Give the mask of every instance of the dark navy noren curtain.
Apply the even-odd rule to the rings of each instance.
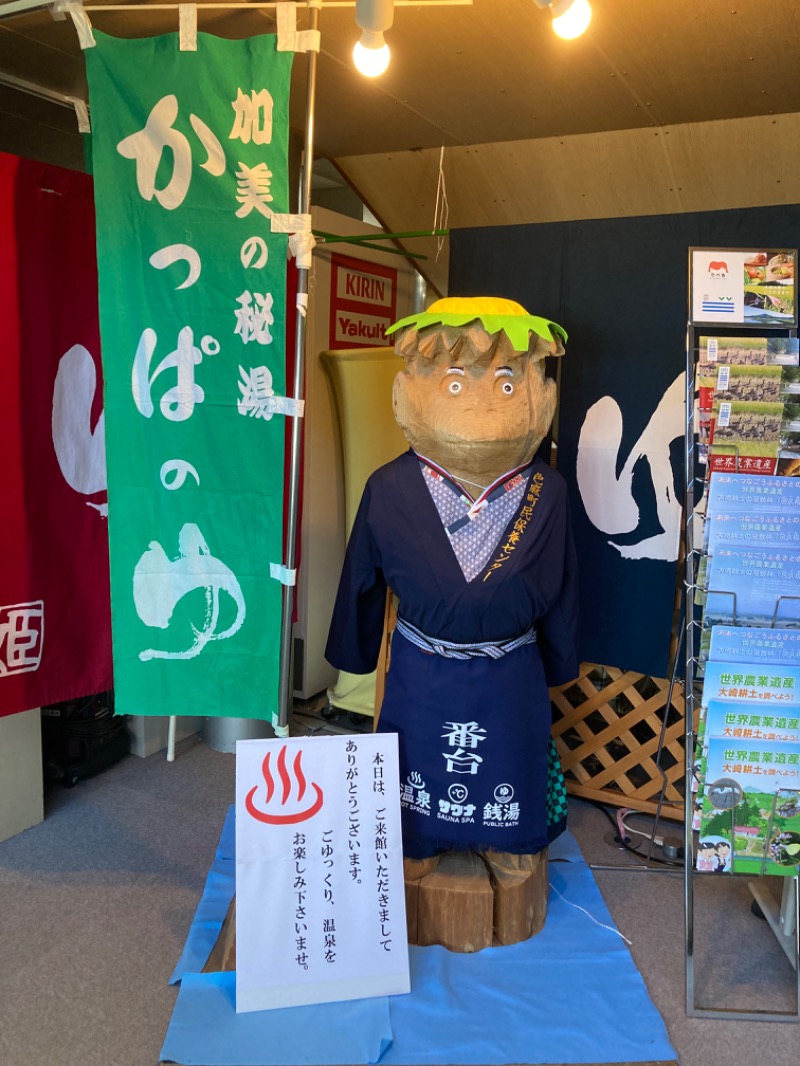
[[[492,295],[518,300],[530,313],[547,317],[565,326],[570,336],[562,367],[558,441],[558,467],[568,482],[580,565],[581,659],[661,677],[666,676],[677,560],[660,557],[625,557],[638,544],[655,543],[660,529],[657,495],[666,488],[653,451],[636,460],[637,443],[646,438],[659,405],[685,369],[689,247],[694,246],[729,248],[797,248],[800,244],[800,205],[669,215],[452,230],[449,296]],[[633,464],[629,490],[639,514],[635,530],[603,531],[591,520],[577,478],[578,445],[590,409],[599,417],[618,410],[621,418],[615,473],[620,477],[628,460]],[[669,491],[679,503],[683,484],[683,439],[676,435],[667,446],[673,476]],[[599,498],[619,488],[611,483],[595,487]]]

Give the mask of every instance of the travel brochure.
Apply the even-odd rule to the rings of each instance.
[[[705,554],[701,557],[697,579],[698,589],[696,602],[705,603],[705,592],[708,586],[708,568],[715,549],[721,547],[766,547],[781,546],[800,550],[800,512],[787,514],[775,511],[763,511],[756,513],[749,511],[735,511],[731,512],[715,512],[708,516],[705,525]]]
[[[789,713],[800,713],[800,666],[780,664],[765,666],[758,664],[754,666],[748,663],[731,663],[708,661],[706,669],[701,706],[703,713],[712,700],[747,701],[764,709],[770,714]]]
[[[704,872],[796,876],[800,862],[800,743],[757,740],[732,739],[724,736],[709,736],[705,786],[703,793],[696,864],[697,869]]]
[[[697,397],[695,419],[700,463],[709,462],[711,470],[767,474],[800,472],[800,341],[791,337],[702,337],[700,341],[696,379]]]
[[[695,604],[702,608],[697,675],[703,685],[692,770],[694,796],[691,826],[698,832],[695,867],[702,872],[793,876],[800,872],[800,476],[800,356],[798,338],[765,336],[707,336],[699,341],[695,419],[699,457],[709,470],[694,539],[701,558],[696,579]],[[693,321],[753,325],[795,327],[795,252],[714,252],[708,262],[693,249]]]
[[[693,762],[694,797],[692,824],[698,834],[696,869],[703,872],[793,876],[800,871],[800,478],[711,472],[702,541],[706,563],[704,607],[700,643],[702,697]]]
[[[800,708],[796,707],[776,713],[773,707],[767,709],[756,701],[738,700],[710,699],[704,710],[702,721],[702,730],[698,729],[698,747],[702,757],[707,755],[709,737],[722,737],[739,742],[755,740],[800,743]]]
[[[711,628],[709,659],[719,662],[734,663],[748,662],[753,669],[769,665],[800,665],[800,630],[750,627],[734,627],[723,625],[716,625]]]
[[[787,595],[800,594],[800,589],[787,589],[800,549],[800,479],[716,472],[710,476],[702,534],[695,603],[708,607],[701,632],[701,661],[708,657],[711,626],[716,624],[777,626],[798,624],[800,613],[791,609]],[[717,593],[708,605],[708,591]]]
[[[714,625],[792,628],[800,628],[800,551],[777,547],[750,548],[727,546],[716,548],[707,568],[707,586],[701,634],[701,654],[710,649],[710,631]]]
[[[699,833],[696,865],[699,871],[759,874],[795,875],[800,864],[800,850],[792,846],[800,841],[800,668],[795,666],[708,662],[694,761],[694,775],[697,785],[692,827]]]
[[[690,252],[691,292],[691,321],[696,325],[706,325],[792,328],[797,322],[795,265],[797,252],[789,249],[720,249],[692,248]]]

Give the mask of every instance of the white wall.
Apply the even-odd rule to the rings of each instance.
[[[0,718],[0,842],[42,821],[43,817],[43,782],[41,736],[41,719],[39,707],[24,712]]]

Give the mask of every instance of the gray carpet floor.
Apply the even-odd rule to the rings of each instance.
[[[0,845],[0,1066],[155,1066],[177,994],[166,982],[179,956],[212,859],[226,810],[234,798],[234,756],[212,751],[195,737],[179,745],[177,761],[167,765],[162,753],[143,760],[133,756],[70,790],[55,788],[48,791],[45,822]],[[686,1018],[684,1004],[682,877],[669,873],[596,871],[596,880],[619,929],[632,940],[631,953],[663,1018],[682,1066],[796,1066],[800,1061],[800,1025]],[[794,1010],[794,973],[765,922],[751,915],[749,893],[743,878],[704,878],[697,909],[697,972],[705,1006]],[[627,865],[633,860],[615,846],[603,813],[585,802],[572,800],[569,824],[589,862]],[[646,828],[649,820],[637,817],[636,826]],[[571,1062],[565,1046],[563,1062]]]

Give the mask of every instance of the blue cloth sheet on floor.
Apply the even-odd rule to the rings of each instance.
[[[234,810],[230,811],[185,950],[171,980],[182,985],[160,1057],[164,1061],[196,1066],[332,1066],[380,1062],[380,1066],[410,1066],[630,1062],[677,1060],[661,1018],[623,941],[613,930],[614,924],[573,837],[567,832],[549,848],[550,895],[546,925],[538,935],[520,944],[460,955],[439,947],[410,947],[411,994],[406,995],[236,1015],[235,1010],[235,974],[199,974],[213,946],[234,891]]]

